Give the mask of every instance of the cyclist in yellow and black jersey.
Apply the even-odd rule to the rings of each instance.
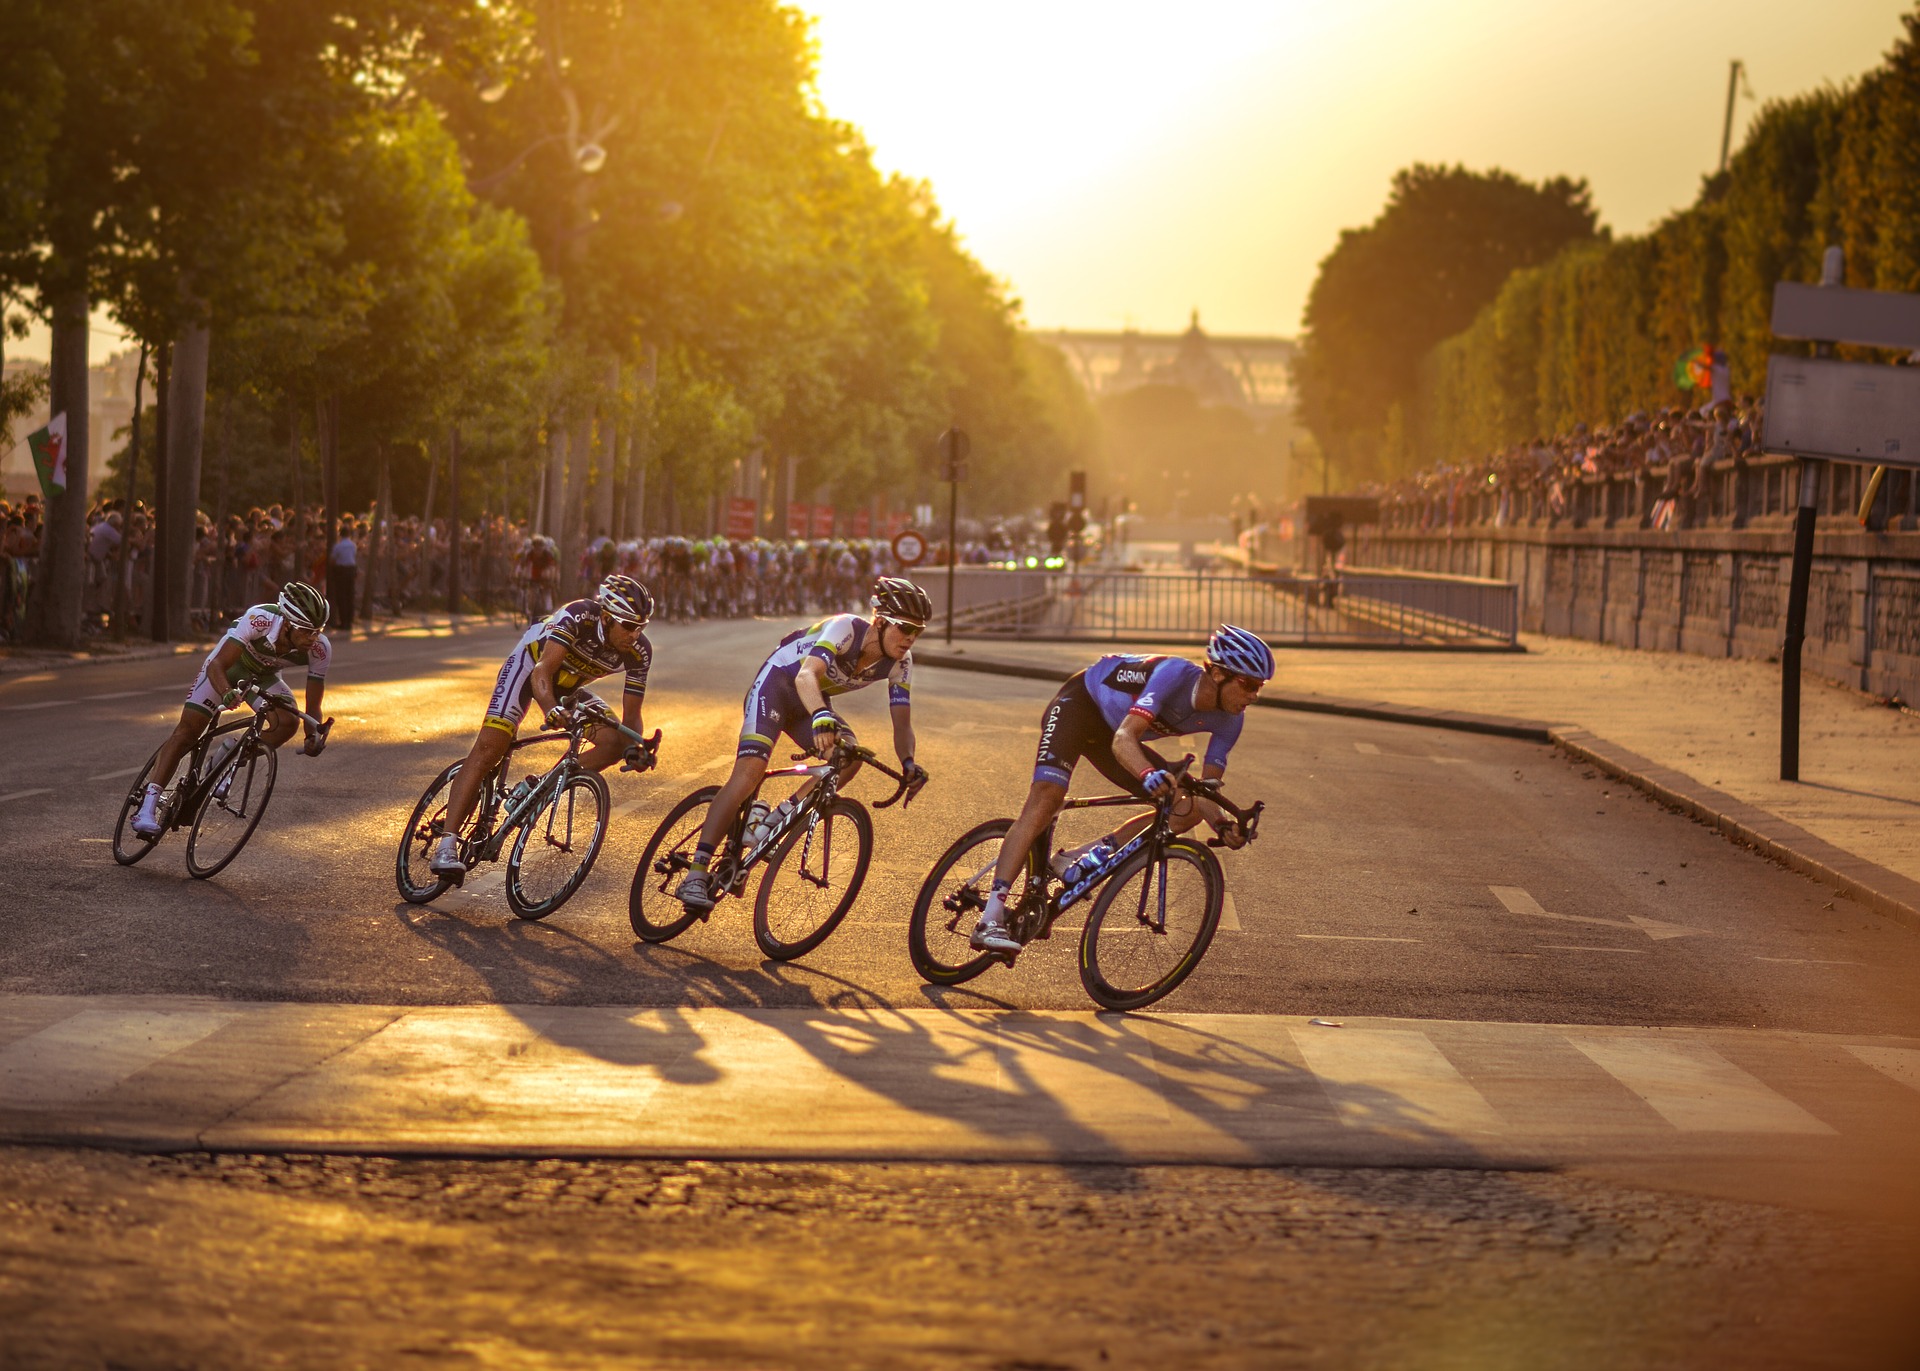
[[[556,727],[563,719],[564,701],[592,681],[624,670],[622,722],[637,734],[641,729],[642,709],[653,650],[643,630],[654,609],[654,598],[644,585],[625,575],[612,575],[600,585],[594,598],[573,601],[529,628],[501,668],[481,729],[451,787],[444,829],[429,865],[436,875],[453,876],[465,872],[455,836],[476,804],[483,781],[508,754],[529,704],[537,701],[543,710],[545,727]],[[622,748],[620,733],[602,724],[593,731],[593,745],[580,756],[584,765],[602,772],[625,757],[629,764],[642,770],[654,764],[651,755],[637,744]]]

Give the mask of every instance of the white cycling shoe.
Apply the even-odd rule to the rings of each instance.
[[[456,835],[444,832],[439,838],[428,868],[437,876],[452,877],[464,875],[467,869],[459,854]]]
[[[139,810],[130,823],[131,830],[141,838],[152,839],[159,837],[164,831],[164,824],[159,813],[161,794],[161,787],[150,783],[145,792]]]
[[[689,870],[675,893],[675,897],[692,913],[707,913],[714,908],[716,901],[712,891],[712,879],[710,871],[696,867]]]
[[[1006,925],[1004,904],[998,895],[991,895],[969,938],[969,945],[976,950],[1008,955],[1017,954],[1023,946],[1012,934]]]

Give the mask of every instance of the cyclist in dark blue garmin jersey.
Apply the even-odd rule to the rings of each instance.
[[[1210,735],[1202,772],[1208,780],[1224,776],[1228,755],[1241,733],[1243,714],[1275,671],[1272,652],[1260,638],[1245,630],[1223,624],[1209,640],[1206,665],[1171,656],[1105,656],[1064,684],[1045,712],[1033,779],[1024,809],[1003,841],[990,896],[970,939],[976,949],[1013,954],[1022,947],[1006,928],[1006,899],[1030,848],[1058,812],[1077,762],[1084,758],[1112,783],[1136,795],[1159,798],[1175,787],[1167,763],[1142,740],[1204,732]],[[1243,843],[1238,827],[1208,800],[1191,796],[1181,801],[1172,818],[1172,831],[1183,832],[1206,820],[1230,847]],[[1121,847],[1152,819],[1143,815],[1100,841]],[[1095,845],[1056,854],[1055,867],[1063,869]]]

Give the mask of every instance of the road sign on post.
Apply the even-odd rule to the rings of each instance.
[[[1886,466],[1920,467],[1920,368],[1775,355],[1769,362],[1764,442],[1765,451]]]
[[[958,561],[957,534],[957,486],[966,476],[966,459],[970,449],[970,441],[967,434],[956,426],[951,426],[940,436],[939,447],[950,489],[950,505],[948,549],[948,584],[945,641],[951,646],[953,635],[957,565]]]

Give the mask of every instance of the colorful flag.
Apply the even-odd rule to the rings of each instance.
[[[1727,361],[1725,352],[1712,345],[1703,345],[1689,351],[1676,362],[1672,375],[1674,383],[1680,389],[1709,389],[1713,383],[1713,369],[1716,365],[1724,367]]]
[[[29,446],[44,498],[50,503],[57,494],[64,494],[66,486],[67,416],[64,411],[52,417],[47,425],[29,435]]]

